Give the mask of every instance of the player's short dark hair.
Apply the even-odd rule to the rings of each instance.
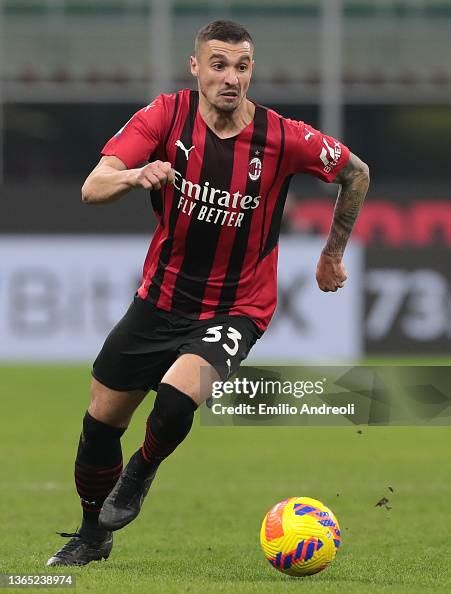
[[[216,40],[231,43],[237,43],[247,41],[254,47],[254,42],[248,31],[240,24],[232,21],[224,20],[217,20],[204,25],[198,32],[195,39],[195,50],[197,50],[200,43],[211,40]]]

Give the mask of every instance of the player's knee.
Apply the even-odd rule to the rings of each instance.
[[[146,392],[139,390],[124,392],[113,390],[105,386],[93,377],[91,385],[91,400],[88,411],[93,417],[102,422],[111,426],[121,428],[127,427],[135,410],[142,401],[146,394]]]
[[[160,383],[158,389],[153,410],[149,419],[153,427],[153,431],[158,432],[164,431],[167,436],[170,432],[173,439],[177,439],[181,436],[188,433],[193,423],[194,415],[197,405],[191,397],[169,384],[165,383]]]

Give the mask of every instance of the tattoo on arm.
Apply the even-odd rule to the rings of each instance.
[[[343,253],[364,200],[369,186],[369,171],[367,165],[360,160],[357,156],[351,153],[349,162],[339,173],[333,182],[341,185],[335,206],[332,224],[323,254],[333,256],[341,257]]]

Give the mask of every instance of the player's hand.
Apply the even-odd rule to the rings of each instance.
[[[153,190],[158,190],[167,183],[173,183],[175,174],[170,163],[158,160],[136,170],[135,186],[143,187],[144,189]]]
[[[316,279],[320,289],[325,292],[336,292],[338,289],[343,287],[347,278],[347,274],[344,265],[340,256],[330,256],[322,253],[318,262],[316,272]]]

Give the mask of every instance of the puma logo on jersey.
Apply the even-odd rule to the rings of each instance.
[[[185,154],[186,158],[187,162],[188,160],[190,151],[194,149],[195,147],[194,145],[187,149],[185,147],[180,139],[179,139],[175,142],[175,146],[176,146],[182,149]]]
[[[310,131],[308,131],[305,136],[304,138],[307,142],[310,138],[310,137],[314,135],[314,133]]]

